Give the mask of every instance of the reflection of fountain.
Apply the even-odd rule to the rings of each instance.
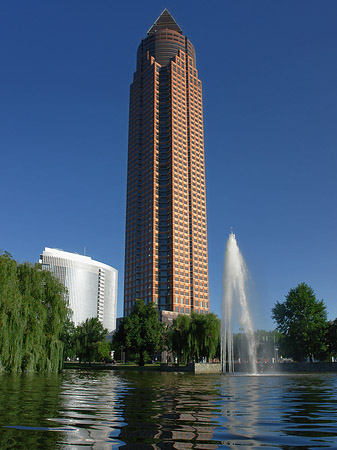
[[[221,321],[221,360],[222,372],[234,373],[233,335],[232,328],[233,305],[240,306],[240,314],[239,321],[240,327],[242,327],[247,338],[250,369],[251,373],[256,373],[256,349],[252,319],[249,312],[248,305],[248,271],[244,260],[236,241],[235,234],[231,232],[226,245],[223,280],[222,318]]]

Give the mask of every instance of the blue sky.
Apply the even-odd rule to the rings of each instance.
[[[135,69],[137,47],[141,39],[166,6],[196,48],[199,76],[203,83],[211,311],[220,314],[221,307],[223,255],[229,231],[233,228],[255,283],[253,306],[256,328],[274,329],[270,311],[276,301],[283,301],[289,289],[306,281],[327,306],[329,319],[337,318],[337,81],[337,1],[290,0],[156,1],[127,2],[76,0],[49,2],[41,0],[4,0],[0,7],[0,168],[1,219],[0,224],[0,249],[9,251],[17,261],[36,262],[45,246],[81,253],[85,245],[87,255],[119,270],[119,295],[118,316],[122,315],[129,86]]]

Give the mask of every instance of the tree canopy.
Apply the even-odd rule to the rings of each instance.
[[[191,316],[183,315],[179,315],[173,322],[170,332],[170,337],[172,350],[176,353],[178,362],[185,363],[193,359],[198,360],[205,358],[209,360],[214,358],[219,350],[220,336],[220,322],[218,318],[215,314],[211,313],[205,315],[197,314],[193,312]]]
[[[63,325],[68,313],[66,289],[50,272],[41,270],[39,265],[33,266],[27,263],[17,264],[8,253],[0,254],[0,370],[15,372],[21,371],[32,372],[45,371],[56,372],[62,367],[63,359],[63,344],[60,338],[63,329]]]
[[[80,361],[87,361],[90,363],[96,359],[105,359],[109,358],[110,349],[109,344],[105,340],[108,330],[104,328],[98,318],[94,317],[93,318],[89,318],[76,327],[75,332],[75,349]]]
[[[191,316],[187,315],[178,315],[176,319],[174,319],[172,326],[170,330],[170,338],[172,351],[176,354],[178,363],[186,364],[191,358],[192,354],[192,347],[191,324]]]
[[[286,347],[291,355],[297,360],[302,361],[308,356],[311,362],[316,354],[316,357],[325,351],[325,338],[327,327],[327,315],[325,306],[323,300],[317,300],[314,293],[313,289],[305,283],[302,283],[290,290],[286,297],[285,302],[281,303],[277,302],[272,310],[272,318],[277,324],[277,329],[282,333]]]
[[[335,320],[331,321],[328,322],[327,329],[326,341],[327,345],[327,351],[330,356],[332,356],[336,357],[337,355],[337,317]]]
[[[128,351],[137,355],[139,365],[142,366],[145,364],[145,356],[146,354],[150,355],[160,350],[164,326],[159,322],[158,313],[153,303],[145,304],[143,300],[137,299],[133,310],[131,314],[123,319],[119,329],[115,334],[113,340],[114,344],[121,345]]]

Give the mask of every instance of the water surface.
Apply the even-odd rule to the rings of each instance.
[[[260,447],[264,449],[294,449],[337,448],[337,376],[333,374],[319,374],[268,376],[243,376],[197,375],[182,373],[66,371],[61,375],[52,376],[34,375],[0,375],[0,449],[118,449],[225,449],[229,448],[250,449]]]

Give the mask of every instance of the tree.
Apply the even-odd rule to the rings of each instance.
[[[103,344],[98,345],[98,343],[102,342],[104,343],[108,330],[104,328],[102,324],[97,317],[92,317],[94,318],[89,318],[76,327],[75,335],[76,343],[76,353],[78,356],[80,361],[88,361],[90,365],[90,363],[98,357],[101,359],[100,350],[101,348],[106,353],[104,349],[106,346],[101,345]]]
[[[66,294],[64,286],[50,272],[41,270],[40,264],[33,266],[29,263],[17,264],[8,253],[0,254],[0,370],[15,372],[21,371],[30,372],[56,372],[62,368],[63,360],[63,344],[60,338],[68,311]]]
[[[206,357],[209,360],[213,359],[216,355],[220,356],[220,332],[221,324],[219,319],[216,315],[212,313],[207,313],[209,314],[204,315],[205,319],[205,323],[203,341],[203,345],[202,350],[203,348],[202,356]]]
[[[63,359],[66,360],[68,358],[74,358],[76,355],[76,328],[74,323],[70,318],[70,313],[69,315],[64,322],[64,326],[63,331],[60,337],[62,341],[64,346],[63,355]]]
[[[105,362],[110,359],[111,351],[111,345],[109,342],[105,341],[99,341],[94,344],[95,352],[95,358],[96,360],[100,360]]]
[[[198,360],[202,358],[213,359],[216,355],[219,349],[220,339],[220,322],[217,316],[212,313],[203,315],[192,312],[191,316],[185,315],[179,315],[173,322],[171,329],[170,337],[172,349],[176,354],[179,362],[185,363],[193,359]]]
[[[188,315],[178,315],[173,321],[171,329],[171,333],[170,339],[173,353],[176,353],[177,357],[178,365],[181,361],[184,364],[190,360],[192,352],[191,317]]]
[[[220,322],[218,318],[215,314],[211,313],[203,315],[201,314],[192,313],[191,318],[191,323],[192,353],[195,359],[205,358],[209,361],[215,357],[220,345]]]
[[[335,320],[331,321],[328,322],[327,329],[326,341],[327,345],[327,351],[330,356],[332,356],[336,357],[337,355],[337,317]]]
[[[24,350],[23,349],[24,331],[26,319],[22,306],[22,296],[19,287],[19,281],[17,275],[17,267],[15,262],[8,253],[0,254],[0,371],[11,371],[16,372],[21,370],[22,359]]]
[[[138,355],[138,362],[139,366],[144,366],[145,362],[145,354],[151,355],[159,350],[161,345],[161,338],[165,327],[159,322],[158,313],[153,303],[145,305],[144,300],[136,299],[134,308],[131,314],[123,319],[119,329],[115,334],[113,339],[113,343],[124,347],[126,351],[128,351]]]
[[[17,266],[19,285],[22,297],[22,309],[25,315],[24,348],[22,367],[24,371],[50,371],[54,372],[60,370],[63,364],[63,344],[60,338],[63,331],[64,323],[68,313],[66,290],[62,283],[49,271],[42,270],[40,265],[33,266],[28,263],[24,263]]]
[[[272,310],[272,318],[277,324],[277,328],[282,334],[287,348],[290,354],[297,360],[302,361],[308,356],[312,362],[315,356],[325,351],[325,337],[327,326],[327,317],[326,308],[323,301],[316,299],[313,289],[305,283],[301,283],[296,287],[290,290],[286,297],[285,302],[281,303],[277,302]]]

